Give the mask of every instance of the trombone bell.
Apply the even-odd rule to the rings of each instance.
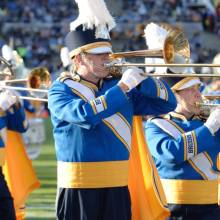
[[[7,80],[3,80],[0,82],[11,83],[25,82],[26,83],[28,88],[19,87],[13,86],[0,85],[0,88],[3,89],[15,90],[22,91],[27,91],[34,97],[22,96],[18,96],[22,99],[30,100],[43,101],[48,101],[45,99],[43,99],[48,91],[49,88],[51,84],[51,79],[49,71],[44,67],[40,67],[33,69],[29,74],[29,75],[27,79],[19,79]]]
[[[35,97],[42,98],[45,96],[45,93],[39,92],[37,91],[38,89],[43,90],[45,90],[49,88],[51,84],[51,79],[49,71],[44,67],[40,67],[33,69],[29,75],[27,81],[28,87],[31,88],[30,93],[31,95]],[[36,89],[36,91],[33,90]]]
[[[185,63],[189,63],[190,55],[190,48],[189,43],[183,32],[178,29],[174,27],[172,29],[172,27],[168,29],[168,34],[164,42],[163,49],[164,50],[143,50],[131,51],[125,52],[113,53],[109,55],[111,59],[123,58],[136,57],[141,57],[139,56],[146,57],[152,57],[163,58],[167,64],[173,64],[178,63],[182,64]],[[171,71],[173,68],[173,72],[182,72],[184,71],[180,70],[181,67],[171,67]]]
[[[27,81],[29,88],[36,89],[48,89],[50,87],[51,83],[51,79],[49,71],[44,67],[40,67],[32,70],[29,75]]]

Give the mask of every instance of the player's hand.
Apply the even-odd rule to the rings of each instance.
[[[213,135],[219,130],[220,126],[220,108],[217,108],[212,112],[211,113],[204,125],[207,127],[212,134]]]
[[[127,91],[129,91],[136,87],[139,84],[145,79],[148,77],[145,75],[143,70],[139,68],[135,67],[131,67],[124,71],[124,74],[123,72],[122,77],[118,84],[119,84],[120,87],[120,83],[121,84],[126,86],[127,87]]]
[[[4,111],[8,110],[10,107],[16,103],[18,99],[17,98],[12,92],[8,91],[3,91],[5,92],[1,92],[0,95],[0,108]]]

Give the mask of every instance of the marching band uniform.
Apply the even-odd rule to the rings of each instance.
[[[20,131],[15,131],[7,128],[6,140],[5,145],[5,163],[3,167],[3,171],[10,193],[13,198],[14,208],[15,208],[16,220],[21,220],[25,219],[26,210],[25,207],[25,203],[27,199],[31,192],[40,187],[40,183],[37,177],[31,161],[26,151],[25,146],[24,140]],[[31,113],[34,109],[31,103],[26,102],[27,105],[25,105],[25,102],[20,101],[25,113],[25,117],[28,124],[27,111],[28,109]],[[16,116],[13,120],[17,120]]]
[[[162,117],[155,117],[150,119],[145,125],[145,133],[148,145],[158,170],[166,196],[171,211],[171,215],[170,219],[219,219],[220,214],[220,210],[218,206],[218,184],[219,168],[217,165],[217,160],[219,151],[220,137],[220,132],[219,130],[213,135],[203,119],[197,116],[194,116],[188,119],[182,114],[176,112],[172,112]],[[200,83],[198,78],[188,77],[179,81],[179,79],[174,83],[169,84],[173,90],[180,90]]]
[[[22,135],[20,134],[24,132],[16,128],[12,129],[8,125],[5,131],[5,139],[4,143],[5,149],[4,148],[5,159],[4,166],[2,166],[2,171],[6,180],[8,189],[10,192],[11,197],[13,197],[13,205],[15,210],[16,220],[24,219],[25,215],[25,202],[29,194],[40,186],[40,183],[36,175],[31,162],[26,152]],[[12,65],[11,67],[16,78],[22,78],[27,70],[24,65],[23,60],[14,49],[14,51],[7,45],[2,46],[2,56]],[[33,105],[27,100],[19,100],[19,104],[16,104],[21,110],[24,115],[14,114],[12,118],[8,113],[6,116],[6,120],[15,123],[17,123],[16,126],[24,126],[22,117],[26,118],[26,113],[34,113],[35,109]],[[28,94],[24,91],[21,92],[13,91],[6,91],[7,95],[6,97],[7,101],[1,101],[0,108],[3,107],[2,104],[12,101],[17,102],[17,97],[15,100],[15,96],[19,97],[19,94],[25,96]],[[27,122],[25,119],[25,132],[26,130]],[[21,87],[24,85],[16,84],[16,86]],[[2,75],[5,79],[6,76],[3,73]],[[2,91],[1,96],[4,95],[4,91]],[[11,73],[8,77],[12,77]],[[13,219],[12,217],[8,219]]]
[[[128,160],[131,141],[131,136],[132,116],[135,114],[162,114],[171,110],[175,105],[175,99],[172,93],[166,85],[160,81],[147,78],[141,85],[139,89],[134,89],[126,96],[117,85],[118,80],[114,79],[107,79],[103,81],[99,88],[93,84],[81,79],[67,78],[59,78],[52,86],[49,92],[49,108],[51,112],[51,117],[54,128],[54,134],[56,151],[58,162],[58,186],[61,188],[89,188],[122,187],[127,186]]]
[[[11,220],[16,219],[15,214],[14,206],[13,204],[13,200],[10,193],[2,171],[2,166],[4,165],[5,161],[5,154],[6,132],[6,128],[10,130],[12,130],[20,132],[25,132],[27,128],[27,123],[25,119],[25,115],[23,107],[22,108],[18,102],[17,104],[14,99],[7,95],[8,96],[3,96],[3,94],[2,93],[0,99],[1,105],[0,103],[1,108],[5,111],[1,111],[0,124],[0,129],[1,134],[0,143],[0,192],[1,190],[0,197],[0,219],[9,220]]]
[[[132,118],[134,114],[138,115],[145,114],[162,114],[175,108],[176,104],[176,99],[172,92],[166,84],[159,80],[155,80],[140,75],[144,72],[136,67],[125,71],[121,79],[100,77],[99,83],[95,84],[82,77],[79,72],[71,73],[66,77],[61,77],[56,80],[51,87],[48,94],[48,104],[51,114],[57,159],[58,179],[58,188],[57,215],[58,219],[112,219],[131,219],[130,195],[128,189],[128,161],[131,144],[131,134]],[[88,56],[87,53],[94,55],[94,66],[98,65],[103,66],[104,60],[102,64],[95,63],[95,58],[103,57],[111,52],[111,45],[110,40],[102,36],[96,36],[99,32],[98,29],[84,29],[81,24],[69,32],[66,38],[66,43],[71,58],[83,60],[82,56]],[[124,80],[129,87],[129,91],[124,91],[118,83]],[[98,73],[89,72],[92,76]],[[104,12],[99,8],[99,3],[97,7],[99,11]],[[84,3],[81,0],[77,4]],[[138,88],[135,87],[139,84]]]

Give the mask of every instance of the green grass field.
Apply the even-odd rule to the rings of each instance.
[[[26,220],[52,220],[56,219],[55,216],[55,208],[56,186],[56,162],[54,149],[52,133],[51,124],[49,118],[45,121],[46,131],[46,135],[47,139],[42,147],[42,151],[40,155],[37,159],[32,161],[34,167],[38,177],[41,183],[41,187],[38,189],[32,192],[28,199],[26,203]]]

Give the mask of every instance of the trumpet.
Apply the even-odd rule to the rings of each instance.
[[[0,82],[7,84],[8,82],[9,84],[16,83],[26,83],[28,88],[19,87],[15,86],[7,85],[0,85],[1,90],[2,89],[5,89],[21,91],[28,91],[33,97],[23,96],[19,96],[20,99],[33,100],[47,102],[47,99],[43,98],[46,95],[51,84],[51,79],[49,71],[44,67],[39,67],[34,69],[33,69],[28,76],[28,78],[24,79],[17,79],[5,80],[1,80]]]

